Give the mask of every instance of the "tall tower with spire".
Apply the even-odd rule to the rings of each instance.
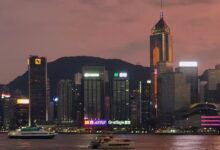
[[[164,63],[168,63],[173,64],[173,52],[171,35],[169,26],[168,26],[164,20],[163,15],[161,15],[161,17],[159,21],[157,23],[152,29],[152,33],[150,37],[150,66],[153,67],[157,67],[159,63],[163,62]]]
[[[160,19],[152,29],[152,32],[150,36],[150,60],[152,87],[152,92],[151,99],[153,103],[155,112],[155,116],[157,117],[158,101],[158,75],[161,73],[169,71],[172,71],[173,61],[173,54],[172,41],[170,29],[168,25],[166,23],[163,16],[163,12],[162,14],[161,12]]]

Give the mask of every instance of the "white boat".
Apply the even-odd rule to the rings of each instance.
[[[53,138],[58,134],[54,132],[49,132],[40,127],[25,127],[23,128],[17,129],[13,131],[9,131],[8,133],[8,137],[11,138],[28,139],[49,139]]]
[[[98,149],[134,149],[134,142],[129,139],[123,138],[117,138],[110,136],[99,136],[101,137],[96,137],[96,139],[91,141],[89,148]]]

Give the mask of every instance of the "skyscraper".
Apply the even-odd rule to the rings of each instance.
[[[72,85],[72,81],[70,80],[61,80],[58,84],[58,100],[59,98],[58,105],[58,120],[61,122],[69,122],[73,121],[73,100]]]
[[[74,75],[73,88],[72,86],[73,92],[73,117],[74,121],[75,121],[80,125],[84,124],[83,123],[83,117],[84,113],[83,110],[83,106],[82,89],[82,75],[81,73],[77,73]]]
[[[150,127],[151,122],[149,121],[151,116],[150,115],[151,109],[150,111],[151,107],[150,99],[151,85],[151,80],[146,80],[148,81],[143,82],[145,81],[141,81],[139,82],[140,96],[141,96],[140,99],[141,103],[140,101],[140,124],[145,128]]]
[[[26,126],[28,125],[29,107],[29,99],[21,97],[20,98],[16,98],[15,110],[15,114],[14,115],[16,127]]]
[[[150,66],[153,67],[157,67],[158,63],[165,62],[172,64],[173,64],[173,54],[172,41],[171,36],[170,29],[164,20],[164,19],[162,16],[159,21],[157,23],[152,29],[152,33],[150,37]]]
[[[129,87],[129,81],[127,72],[115,72],[114,74],[112,88],[112,93],[111,110],[111,119],[114,120],[130,120],[130,104]]]
[[[151,99],[155,108],[155,114],[157,117],[157,111],[158,91],[158,82],[157,78],[158,78],[159,71],[163,71],[163,72],[167,70],[170,71],[172,71],[173,59],[173,54],[172,41],[171,36],[170,29],[164,20],[163,16],[162,15],[160,19],[157,23],[152,29],[152,33],[150,37],[150,60],[152,87],[152,95]],[[159,65],[162,64],[164,65]]]
[[[28,61],[28,65],[29,85],[29,93],[30,105],[29,109],[30,113],[29,118],[29,125],[34,125],[35,123],[40,124],[46,122],[48,119],[48,105],[47,88],[47,62],[45,57],[34,56],[30,56]]]
[[[185,75],[184,77],[183,73],[175,72],[171,72],[169,73],[164,73],[160,74],[158,81],[159,88],[158,89],[158,117],[160,118],[159,122],[160,120],[161,125],[171,125],[174,118],[175,111],[177,111],[181,109],[182,108],[186,108],[190,106],[190,85],[186,82]]]
[[[83,73],[83,90],[84,110],[84,119],[94,120],[95,119],[102,119],[106,118],[106,107],[105,109],[106,92],[105,87],[106,89],[106,83],[108,80],[107,72],[104,67],[98,66],[85,66],[82,71]]]
[[[204,86],[204,99],[203,101],[212,103],[216,103],[219,104],[220,102],[220,100],[218,98],[218,90],[220,82],[220,65],[216,65],[215,68],[216,69],[209,69],[205,70],[201,77],[202,78],[200,78],[203,83],[207,83]]]
[[[191,101],[191,104],[196,103],[200,102],[199,101],[198,94],[198,67],[197,62],[193,61],[183,61],[179,62],[179,67],[177,68],[176,69],[177,72],[182,72],[186,79],[186,81],[189,85],[190,83],[191,99],[190,97]]]
[[[11,94],[9,93],[9,89],[6,87],[4,87],[4,88],[1,95],[2,106],[1,110],[2,108],[3,120],[3,126],[5,129],[9,129],[11,119],[12,103]]]
[[[150,125],[151,124],[150,119],[151,105],[150,103],[151,81],[149,80],[145,81],[139,81],[139,82],[138,86],[134,89],[132,90],[131,95],[130,106],[131,112],[131,122],[133,127],[138,128],[136,127],[143,128],[147,129]]]

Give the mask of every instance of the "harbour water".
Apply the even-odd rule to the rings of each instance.
[[[141,134],[137,135],[131,134],[122,134],[120,135],[114,135],[117,137],[125,137],[130,139],[135,142],[135,149],[140,150],[220,150],[220,135],[145,135]],[[0,150],[69,150],[88,149],[87,147],[92,138],[93,138],[97,135],[87,134],[61,134],[57,135],[54,139],[8,139],[6,134],[0,134]]]

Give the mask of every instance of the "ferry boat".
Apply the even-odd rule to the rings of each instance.
[[[10,131],[8,132],[8,136],[9,138],[26,139],[51,139],[53,138],[58,134],[54,132],[49,132],[45,130],[41,127],[22,127],[24,128],[17,129],[14,131]]]
[[[89,144],[89,148],[96,149],[134,149],[134,142],[129,139],[123,138],[117,138],[110,136],[98,136],[100,137],[96,137],[96,139],[91,141],[90,146]]]

